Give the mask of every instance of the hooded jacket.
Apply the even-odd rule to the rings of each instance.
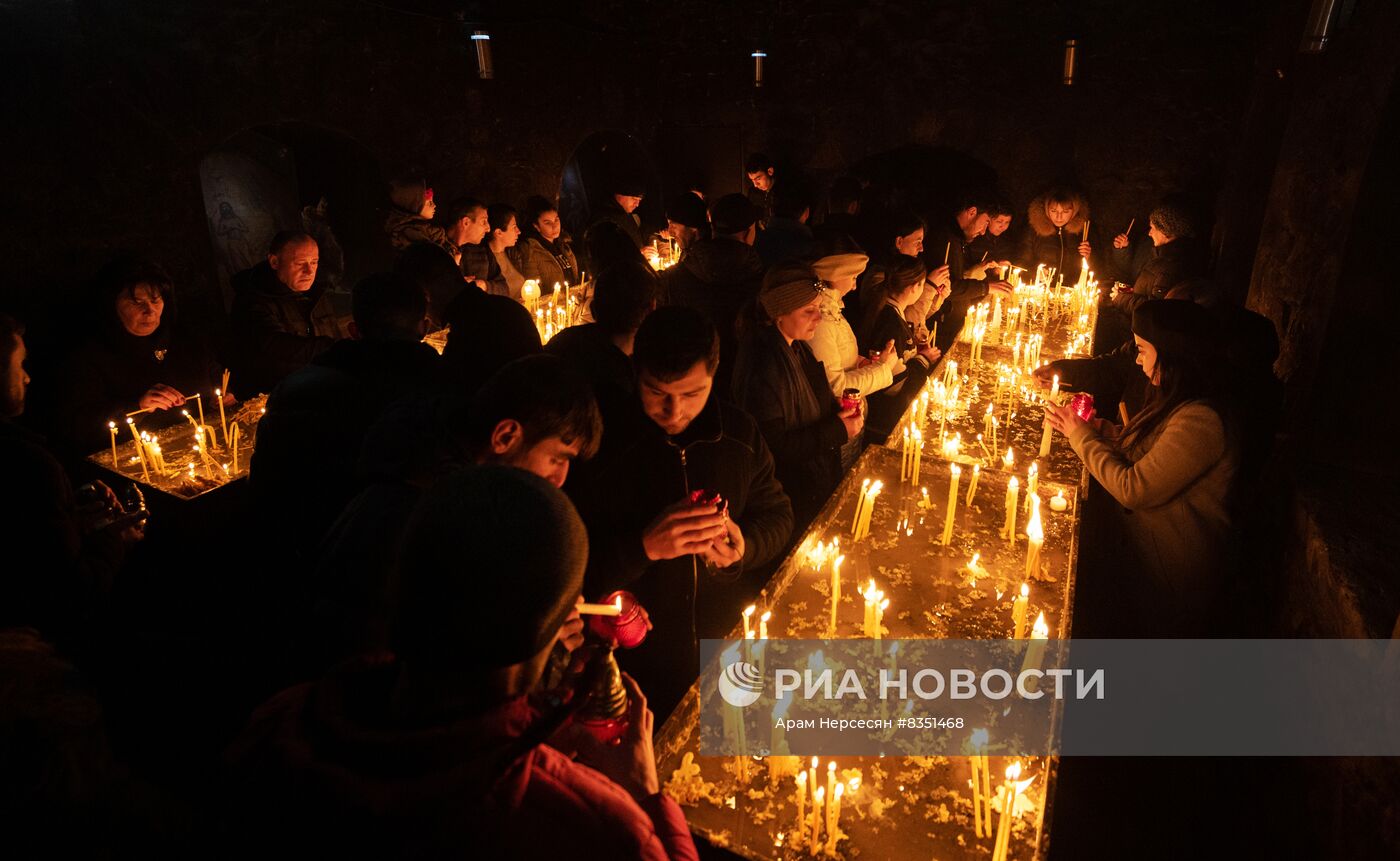
[[[745,243],[725,236],[697,242],[688,249],[678,264],[661,274],[661,282],[666,304],[690,307],[706,313],[716,325],[721,341],[721,359],[715,382],[722,396],[727,396],[732,380],[732,369],[737,350],[735,323],[742,309],[757,297],[766,268],[753,248]]]
[[[603,450],[592,462],[577,465],[566,487],[588,529],[590,548],[584,595],[595,600],[620,587],[632,591],[650,614],[655,627],[641,647],[618,655],[623,667],[637,677],[658,716],[668,713],[688,688],[698,671],[698,638],[725,636],[733,626],[736,612],[758,592],[756,571],[781,553],[793,528],[792,507],[775,474],[773,457],[753,418],[737,407],[718,401],[713,393],[702,411],[681,434],[671,438],[635,405],[606,428]],[[740,562],[724,571],[706,572],[704,561],[692,555],[652,562],[645,555],[641,534],[659,512],[699,490],[721,494],[744,537],[745,553]]]
[[[1130,316],[1138,306],[1153,299],[1174,298],[1190,299],[1206,306],[1213,304],[1206,295],[1197,296],[1196,283],[1205,277],[1208,266],[1208,255],[1204,246],[1193,237],[1180,237],[1154,248],[1152,258],[1143,268],[1133,284],[1131,292],[1123,293],[1113,300],[1114,305]]]
[[[390,196],[392,207],[384,228],[395,251],[402,251],[417,242],[427,242],[440,246],[455,256],[458,250],[456,245],[449,240],[443,228],[422,217],[421,213],[426,201],[426,186],[421,182],[391,183]]]
[[[523,235],[516,244],[507,250],[508,256],[525,279],[539,280],[541,292],[550,291],[555,283],[576,285],[580,282],[578,264],[569,239],[564,234],[552,243],[546,240],[532,228]]]
[[[1090,217],[1088,202],[1080,198],[1076,200],[1075,213],[1063,227],[1056,227],[1049,219],[1045,211],[1046,198],[1042,195],[1031,201],[1027,209],[1027,227],[1024,232],[1021,249],[1017,260],[1019,265],[1029,270],[1028,278],[1033,278],[1037,266],[1041,264],[1055,268],[1058,275],[1063,275],[1066,284],[1072,284],[1078,279],[1082,265],[1078,247],[1082,240],[1084,228]]]
[[[280,282],[270,265],[265,261],[234,276],[234,300],[230,317],[231,343],[231,387],[243,397],[269,392],[286,376],[304,366],[343,336],[342,326],[325,293],[325,286],[317,281],[307,292],[297,293]]]
[[[426,725],[397,718],[391,709],[397,666],[348,666],[321,682],[288,689],[263,705],[229,752],[239,797],[247,807],[238,837],[264,853],[271,844],[282,854],[327,857],[506,859],[564,857],[602,861],[625,858],[661,861],[698,857],[681,809],[671,798],[658,794],[640,802],[599,772],[534,739],[532,733],[545,717],[542,707],[523,696],[510,699],[485,712]]]

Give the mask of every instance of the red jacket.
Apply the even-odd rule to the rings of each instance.
[[[420,727],[398,724],[385,709],[395,674],[393,665],[338,673],[321,682],[290,688],[263,705],[230,751],[240,803],[252,803],[235,839],[249,839],[266,849],[271,838],[280,849],[309,850],[324,858],[339,853],[357,857],[452,858],[689,859],[698,857],[680,807],[659,793],[641,804],[607,777],[548,746],[519,741],[543,713],[526,696],[513,699],[490,712],[446,725]]]

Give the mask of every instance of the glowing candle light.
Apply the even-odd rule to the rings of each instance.
[[[1006,453],[1002,459],[1003,460],[1004,468],[1009,471],[1014,468],[1014,453],[1013,449],[1009,447]]]
[[[1006,769],[1005,775],[1006,779],[1003,784],[1003,804],[1001,809],[992,861],[1006,861],[1009,845],[1011,822],[1014,810],[1014,804],[1015,788],[1021,772],[1021,764],[1017,762]]]
[[[743,611],[741,615],[743,626],[745,639],[750,639],[752,632],[750,620],[753,615],[756,611],[756,605],[750,605]]]
[[[1050,499],[1049,506],[1053,512],[1062,512],[1066,510],[1068,506],[1067,499],[1064,497],[1063,490],[1057,490],[1055,496]]]
[[[811,815],[811,839],[809,845],[809,852],[811,857],[815,857],[821,847],[820,833],[823,815],[823,802],[826,795],[826,787],[820,787],[815,790],[813,797],[813,809]]]
[[[835,637],[837,628],[837,618],[840,595],[840,567],[844,560],[844,555],[836,557],[833,563],[831,581],[831,600],[829,630],[828,637]]]
[[[845,789],[845,784],[836,784],[833,791],[829,795],[829,799],[827,811],[827,834],[826,853],[832,855],[836,854],[836,845],[840,834],[839,823],[842,797]]]
[[[1019,596],[1014,599],[1012,607],[1013,639],[1022,639],[1026,637],[1028,620],[1028,604],[1029,586],[1024,581],[1021,586]]]
[[[941,542],[945,547],[950,543],[953,531],[954,520],[958,498],[958,492],[961,470],[957,464],[951,464],[950,469],[950,480],[948,502]]]
[[[768,640],[768,622],[772,616],[771,611],[766,611],[760,616],[759,623],[759,640]]]
[[[972,476],[970,480],[965,502],[966,505],[971,506],[977,489],[980,477],[980,464],[974,464]]]
[[[862,484],[860,493],[857,498],[857,504],[852,526],[853,538],[859,541],[859,528],[861,520],[861,515],[867,499],[867,491],[872,481],[867,477]]]
[[[1033,501],[1031,513],[1026,529],[1028,538],[1028,544],[1026,564],[1026,577],[1033,577],[1039,570],[1039,556],[1044,537],[1040,515],[1039,496],[1029,495]]]
[[[1006,517],[1002,532],[1002,537],[1006,538],[1010,544],[1015,544],[1015,536],[1017,513],[1017,504],[1019,496],[1019,480],[1013,475],[1009,480],[1006,498]]]
[[[117,429],[114,421],[108,421],[110,436],[112,459],[112,465],[114,471],[118,470],[118,460],[116,439],[117,437]]]

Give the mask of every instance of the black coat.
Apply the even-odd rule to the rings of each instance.
[[[733,364],[737,351],[736,321],[742,310],[757,297],[766,268],[755,250],[744,242],[725,237],[699,241],[687,250],[679,263],[662,274],[661,281],[666,303],[697,309],[707,314],[715,324],[721,339],[721,361],[715,380],[721,396],[727,397],[731,386]]]
[[[810,256],[815,246],[815,240],[813,232],[806,224],[794,218],[774,216],[768,221],[767,226],[758,234],[753,248],[767,267],[773,265]]]
[[[937,311],[926,321],[930,332],[936,322],[938,329],[935,345],[945,354],[952,346],[965,321],[968,308],[982,300],[988,293],[988,281],[963,277],[968,267],[977,262],[973,255],[970,242],[955,221],[949,220],[938,233],[931,231],[924,244],[924,259],[929,272],[943,266],[945,250],[951,278],[951,292]]]
[[[545,347],[545,352],[563,359],[580,372],[591,384],[606,426],[612,416],[618,415],[635,403],[637,397],[635,376],[630,357],[617,347],[597,323],[568,327],[555,335]]]
[[[486,283],[488,293],[509,298],[510,292],[509,287],[500,266],[486,241],[477,244],[460,246],[460,268],[464,276],[469,282],[478,279]]]
[[[618,587],[632,591],[649,611],[654,627],[645,644],[619,656],[625,668],[637,677],[658,715],[666,714],[689,686],[699,665],[696,638],[725,637],[737,620],[736,613],[756,596],[761,584],[753,575],[778,556],[785,546],[793,527],[792,508],[775,475],[772,455],[753,418],[740,409],[712,398],[684,433],[670,438],[637,407],[606,428],[603,451],[591,462],[577,465],[566,487],[588,529],[590,548],[585,585],[585,598],[596,601]],[[643,530],[660,512],[698,490],[720,493],[729,503],[729,513],[745,538],[745,557],[731,569],[707,573],[704,561],[694,556],[654,562],[647,559],[641,541]]]
[[[52,380],[44,380],[35,403],[35,419],[74,454],[85,455],[105,447],[109,441],[107,422],[115,421],[124,435],[124,414],[137,410],[141,397],[157,383],[170,386],[187,397],[200,393],[208,422],[211,409],[217,411],[212,390],[219,385],[220,369],[207,342],[197,334],[174,325],[167,334],[164,323],[151,337],[133,337],[118,325],[106,325],[83,341],[55,369]],[[179,408],[138,416],[138,426],[152,428],[184,421]]]
[[[367,429],[394,403],[405,398],[436,394],[445,387],[445,361],[430,347],[420,342],[342,341],[282,382],[267,400],[267,411],[259,423],[256,446],[250,465],[249,487],[256,516],[270,525],[284,524],[275,534],[286,549],[303,556],[308,554],[362,483],[356,467]]]
[[[806,526],[835,489],[841,478],[840,451],[847,438],[845,426],[837,415],[839,404],[828,385],[823,367],[805,342],[796,341],[789,347],[780,333],[772,326],[760,329],[742,342],[736,363],[734,387],[738,403],[752,414],[774,455],[778,478],[790,497],[799,530]],[[788,427],[784,421],[784,414],[791,411],[796,395],[788,386],[780,351],[788,349],[796,353],[808,383],[821,408],[820,417],[815,421],[802,427]]]
[[[1207,274],[1208,256],[1206,248],[1198,241],[1190,237],[1183,237],[1155,247],[1152,257],[1142,269],[1133,284],[1131,293],[1124,293],[1114,300],[1114,305],[1130,316],[1139,304],[1155,299],[1168,298],[1168,294],[1185,284],[1202,278]]]
[[[320,281],[303,293],[294,292],[280,282],[268,263],[264,262],[234,276],[234,300],[231,312],[230,387],[242,397],[269,392],[285,377],[304,366],[345,334]]]
[[[519,303],[505,296],[484,293],[474,286],[463,290],[446,310],[443,318],[451,328],[443,356],[453,377],[464,393],[475,392],[497,369],[518,358],[541,352],[539,333],[529,312]]]
[[[124,546],[112,532],[85,532],[78,517],[73,490],[67,474],[38,437],[6,420],[0,420],[0,472],[5,482],[4,503],[0,507],[0,544],[10,560],[0,578],[0,628],[33,627],[64,648],[74,649],[110,591],[125,554]]]
[[[1055,268],[1057,280],[1061,275],[1068,286],[1078,281],[1083,263],[1078,248],[1084,237],[1084,228],[1089,219],[1089,205],[1081,201],[1075,214],[1063,227],[1056,227],[1046,215],[1044,197],[1038,197],[1030,202],[1027,211],[1027,222],[1019,252],[1014,261],[1028,270],[1026,281],[1032,280],[1039,264]],[[1096,250],[1095,255],[1104,251],[1091,232],[1089,239]],[[1097,271],[1102,268],[1091,260],[1090,267]]]
[[[878,444],[886,438],[912,401],[920,392],[929,367],[924,358],[915,356],[906,361],[905,369],[895,376],[891,386],[870,394],[867,398],[867,436],[872,443]],[[907,356],[914,350],[913,327],[886,301],[876,315],[869,330],[860,334],[861,352],[868,353],[873,350],[882,350],[887,342],[892,340],[900,356]]]
[[[604,221],[610,221],[617,225],[639,250],[650,243],[644,231],[638,214],[626,212],[614,199],[610,198],[595,209],[589,221],[589,226]],[[591,261],[592,268],[598,268],[598,261]]]

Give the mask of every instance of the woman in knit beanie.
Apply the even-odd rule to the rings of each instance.
[[[755,418],[773,454],[777,475],[792,501],[797,530],[803,529],[834,490],[841,477],[840,448],[860,433],[865,419],[855,410],[843,410],[827,383],[825,371],[807,344],[818,328],[826,289],[809,264],[793,262],[776,265],[766,274],[754,311],[752,324],[743,332],[736,361],[733,387],[736,401]]]

